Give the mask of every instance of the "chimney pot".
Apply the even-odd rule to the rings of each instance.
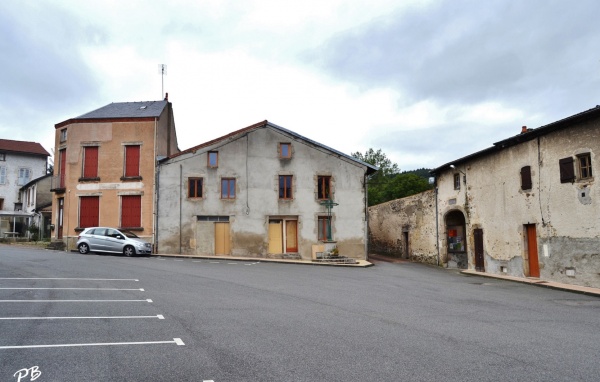
[[[168,101],[168,91],[167,93],[166,91],[164,100],[167,101]]]
[[[527,126],[522,126],[522,129],[521,134],[526,133],[528,131]]]

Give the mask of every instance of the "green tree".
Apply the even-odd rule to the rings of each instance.
[[[368,205],[370,206],[401,198],[419,193],[431,188],[428,182],[429,169],[422,169],[400,173],[399,166],[390,160],[381,149],[375,150],[371,148],[363,154],[359,152],[351,153],[352,156],[362,161],[380,167],[378,171],[368,177]]]

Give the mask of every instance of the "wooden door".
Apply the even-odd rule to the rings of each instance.
[[[484,259],[483,233],[483,229],[474,229],[473,233],[474,235],[474,239],[475,261],[475,270],[481,272],[485,272]]]
[[[527,241],[529,264],[529,277],[540,277],[539,263],[538,256],[537,236],[536,231],[536,224],[526,224],[526,231]]]
[[[230,227],[228,222],[215,222],[215,255],[230,255]]]
[[[63,238],[63,234],[64,204],[64,198],[58,198],[57,225],[57,239],[61,239]]]
[[[269,220],[268,238],[269,240],[268,253],[274,254],[278,254],[283,253],[283,239],[282,220]]]
[[[286,253],[294,252],[298,252],[297,231],[297,220],[286,220]]]

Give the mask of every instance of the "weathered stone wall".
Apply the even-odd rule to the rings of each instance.
[[[369,250],[373,253],[380,253],[432,264],[438,264],[438,252],[436,244],[435,195],[434,189],[415,195],[369,207]]]
[[[452,211],[460,211],[464,214],[466,223],[466,244],[469,268],[475,268],[473,229],[483,229],[483,245],[486,272],[507,274],[520,277],[530,276],[525,225],[534,226],[537,234],[538,259],[541,279],[581,285],[600,287],[600,226],[598,218],[600,214],[600,189],[595,184],[595,178],[582,179],[578,176],[574,182],[560,183],[559,159],[570,157],[575,159],[575,172],[578,173],[577,155],[590,152],[593,172],[600,171],[600,164],[597,160],[600,149],[600,122],[592,121],[555,131],[501,150],[466,161],[457,162],[456,169],[449,169],[438,174],[440,238],[443,259],[447,254],[445,239],[445,217]],[[530,166],[532,185],[530,189],[522,190],[520,171],[525,166]],[[454,189],[453,178],[454,174],[466,175],[466,183],[461,182],[460,190]]]

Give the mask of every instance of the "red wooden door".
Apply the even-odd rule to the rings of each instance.
[[[66,162],[66,149],[63,149],[59,151],[59,162],[60,162],[59,166],[59,171],[60,183],[59,187],[61,188],[65,188],[65,182]]]
[[[536,228],[535,224],[527,224],[526,227],[527,241],[528,247],[529,269],[529,277],[539,277],[540,273],[538,255],[537,239]]]

